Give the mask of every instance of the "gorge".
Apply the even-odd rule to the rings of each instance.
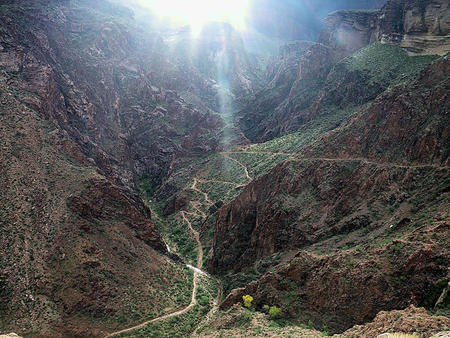
[[[252,3],[254,16],[245,32],[226,22],[209,22],[197,36],[187,27],[157,28],[152,15],[138,17],[128,6],[105,0],[14,0],[0,6],[0,334],[14,332],[23,337],[219,337],[230,336],[317,337],[334,333],[339,337],[375,337],[386,332],[416,333],[423,338],[450,331],[449,307],[450,251],[450,60],[450,4],[443,0],[389,0],[385,3],[358,1],[302,1],[292,8],[289,1]],[[303,19],[320,8],[340,9],[326,16],[324,28]],[[269,316],[270,307],[281,308],[281,319]],[[252,295],[251,310],[241,305],[245,295]]]

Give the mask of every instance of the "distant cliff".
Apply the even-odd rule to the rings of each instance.
[[[380,11],[336,11],[325,18],[325,28],[321,33],[318,41],[335,49],[341,57],[347,55],[374,41],[398,45],[404,48],[411,54],[433,54],[444,55],[450,51],[450,5],[448,1],[442,0],[389,0]]]

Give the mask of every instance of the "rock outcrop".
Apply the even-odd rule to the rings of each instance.
[[[336,11],[326,17],[325,22],[325,28],[321,33],[318,41],[330,47],[336,52],[336,58],[341,59],[369,44],[376,41],[375,32],[375,27],[379,12],[377,11],[350,11]]]
[[[371,321],[381,310],[403,309],[411,305],[418,306],[432,285],[447,274],[445,262],[450,258],[450,253],[446,248],[449,230],[447,221],[445,228],[435,227],[417,231],[414,237],[409,237],[404,240],[392,240],[387,244],[380,247],[369,245],[357,250],[344,250],[340,253],[321,255],[302,251],[297,253],[293,260],[273,271],[265,274],[258,280],[241,289],[237,289],[226,298],[222,305],[222,309],[242,300],[242,296],[247,294],[253,297],[252,305],[259,309],[268,304],[274,304],[282,308],[285,316],[306,323],[311,320],[317,328],[326,325],[335,333],[344,331],[356,324],[362,324]],[[436,329],[440,331],[445,328],[445,324]],[[434,241],[432,245],[423,245],[429,241]],[[447,238],[438,242],[434,242],[441,237]]]

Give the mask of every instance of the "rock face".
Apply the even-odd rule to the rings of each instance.
[[[414,0],[389,0],[380,11],[367,12],[353,11],[338,11],[331,14],[325,20],[325,28],[321,33],[319,41],[337,50],[338,57],[344,57],[372,42],[379,41],[384,43],[400,45],[412,54],[433,54],[444,55],[450,51],[450,6],[447,1],[439,0],[424,1]]]
[[[377,34],[378,39],[383,42],[398,44],[412,53],[423,54],[435,54],[444,55],[450,51],[450,4],[445,1],[434,0],[428,1],[406,1],[406,2],[395,0],[387,3],[383,8],[380,13]]]
[[[318,41],[330,47],[336,51],[336,57],[340,59],[350,54],[375,41],[376,39],[374,30],[378,16],[378,11],[336,11],[326,17],[325,22],[325,28],[321,33]]]
[[[369,231],[381,226],[386,227],[411,216],[402,210],[410,205],[407,200],[415,189],[419,189],[416,183],[426,177],[438,181],[445,180],[448,170],[441,172],[432,167],[419,169],[366,163],[358,160],[311,160],[300,160],[281,163],[268,174],[252,182],[244,190],[233,202],[221,208],[219,212],[214,240],[214,256],[209,262],[210,272],[232,271],[236,272],[251,265],[257,260],[278,252],[305,248],[330,236],[365,229]],[[435,200],[443,189],[446,184],[421,196],[426,200]],[[389,211],[389,207],[398,204],[399,211],[394,215]],[[426,185],[419,188],[426,190]]]
[[[295,4],[289,1],[263,0],[258,1],[249,1],[248,11],[249,13],[249,24],[259,31],[271,36],[287,40],[308,40],[315,41],[323,26],[323,20],[326,15],[338,9],[379,9],[386,2],[382,0],[342,0],[338,1],[324,0],[319,0],[312,2],[305,0],[299,0]]]
[[[246,136],[253,141],[263,139],[261,135],[268,132],[267,121],[273,111],[285,101],[292,89],[293,84],[299,77],[299,65],[303,60],[302,56],[306,53],[311,56],[314,52],[308,50],[313,44],[309,42],[297,42],[279,49],[278,61],[273,67],[274,73],[269,84],[262,90],[252,95],[250,99],[246,98],[242,102],[243,106],[238,114],[242,116],[239,121],[240,126]]]
[[[131,14],[123,9],[117,8],[106,2],[99,2],[93,10],[90,5],[76,9],[70,6],[58,8],[48,13],[42,13],[39,9],[27,12],[19,7],[12,7],[2,21],[2,44],[1,57],[3,69],[3,79],[8,79],[9,86],[20,93],[20,99],[38,111],[43,118],[57,124],[61,128],[60,142],[74,142],[78,149],[91,164],[98,166],[107,177],[124,186],[134,188],[138,176],[145,173],[154,177],[162,177],[173,161],[180,157],[211,153],[223,147],[215,136],[205,137],[224,128],[224,120],[204,106],[187,102],[178,91],[190,90],[195,98],[196,91],[207,92],[207,88],[193,88],[190,82],[190,74],[184,74],[164,53],[166,47],[160,38],[134,30]],[[123,14],[120,22],[114,15],[122,10]],[[37,21],[32,29],[26,22]],[[96,10],[104,14],[98,16]],[[206,84],[212,89],[214,84]],[[237,139],[242,140],[239,133]]]
[[[151,222],[151,213],[149,209],[137,194],[132,194],[117,187],[106,181],[99,181],[93,180],[88,182],[86,190],[80,195],[69,198],[68,203],[71,210],[85,220],[89,222],[102,221],[117,218],[122,220],[128,227],[136,232],[136,237],[140,239],[153,248],[163,253],[167,252],[166,246],[154,223]],[[90,225],[86,222],[86,228],[81,227],[88,232],[91,231]]]
[[[298,130],[308,119],[308,109],[313,103],[316,98],[317,93],[326,81],[327,76],[333,65],[334,52],[329,48],[320,44],[315,44],[308,49],[300,58],[297,70],[297,75],[290,89],[287,99],[275,108],[274,112],[264,124],[256,140],[258,142],[269,140],[281,135]]]

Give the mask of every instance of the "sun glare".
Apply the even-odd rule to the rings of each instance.
[[[152,9],[154,13],[161,17],[175,17],[184,21],[191,26],[194,31],[199,31],[204,24],[209,21],[223,21],[228,22],[239,28],[243,26],[247,1],[239,0],[223,0],[219,1],[211,0],[193,0],[189,1],[183,0],[140,0],[140,4]]]

